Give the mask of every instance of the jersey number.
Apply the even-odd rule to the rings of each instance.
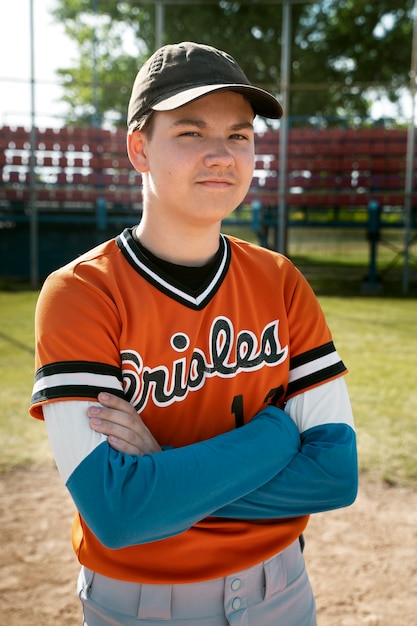
[[[238,395],[233,398],[231,409],[231,413],[235,415],[235,421],[236,429],[244,425],[244,414],[243,399],[243,395]],[[270,390],[264,399],[264,403],[267,403],[269,401],[270,404],[277,405],[278,401],[285,391],[282,385],[277,388],[274,388]]]
[[[243,395],[239,395],[234,397],[232,404],[231,411],[235,416],[235,420],[236,428],[238,428],[244,425],[244,421],[243,400]]]

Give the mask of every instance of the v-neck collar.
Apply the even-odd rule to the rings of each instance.
[[[192,290],[187,288],[161,269],[149,258],[143,252],[133,237],[133,228],[126,228],[116,239],[118,246],[128,262],[137,272],[163,293],[189,307],[198,310],[204,308],[213,297],[221,285],[230,263],[231,255],[230,243],[224,235],[220,235],[220,247],[216,262],[207,278],[198,289]]]

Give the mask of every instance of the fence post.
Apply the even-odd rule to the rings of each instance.
[[[102,197],[98,197],[96,201],[96,225],[98,230],[101,231],[106,230],[107,226],[107,203],[106,198]]]
[[[377,271],[377,245],[380,238],[380,218],[381,208],[379,202],[375,200],[371,200],[368,204],[368,223],[367,238],[369,242],[369,260],[368,273],[362,284],[362,293],[375,294],[380,292],[382,288],[382,284]]]

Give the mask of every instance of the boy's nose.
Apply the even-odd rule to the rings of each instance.
[[[234,159],[233,155],[228,147],[224,141],[216,141],[211,144],[205,156],[205,163],[209,166],[220,165],[224,167],[230,166],[234,163]]]

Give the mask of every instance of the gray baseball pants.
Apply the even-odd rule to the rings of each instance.
[[[298,540],[281,553],[260,564],[226,577],[209,581],[188,584],[156,585],[128,583],[107,578],[82,567],[78,583],[78,593],[83,604],[84,626],[165,626],[169,624],[184,626],[316,626],[315,603]]]

